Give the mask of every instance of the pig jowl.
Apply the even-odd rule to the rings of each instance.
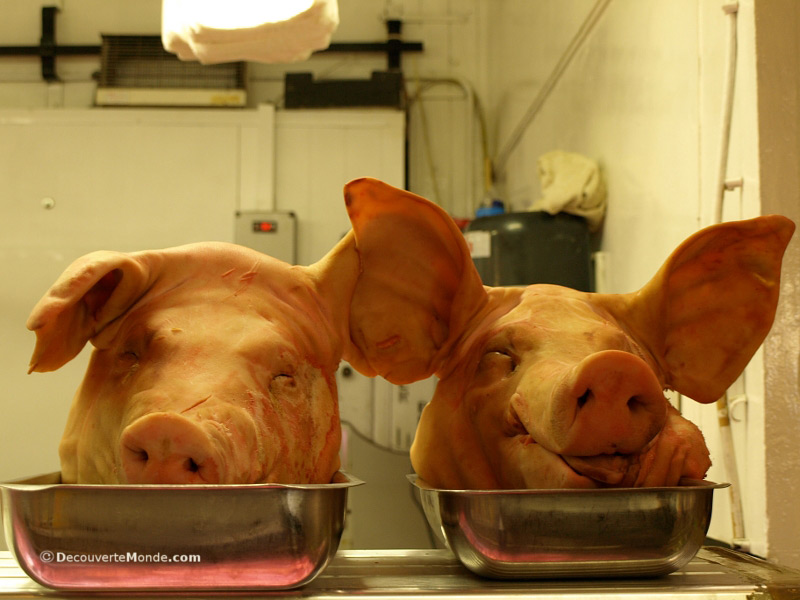
[[[364,374],[381,375],[395,383],[407,383],[436,374],[440,378],[433,398],[423,411],[411,451],[413,469],[430,485],[450,489],[548,488],[675,485],[682,477],[703,478],[711,463],[701,432],[666,401],[663,390],[674,390],[701,403],[715,402],[739,375],[769,331],[777,306],[781,259],[795,227],[789,220],[775,215],[705,228],[681,244],[644,288],[628,294],[594,294],[548,285],[497,288],[482,286],[460,231],[442,209],[420,197],[369,178],[348,183],[344,192],[362,265],[351,307],[350,341],[344,357]]]

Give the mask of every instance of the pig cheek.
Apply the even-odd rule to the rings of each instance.
[[[116,366],[116,352],[96,350],[93,354],[84,379],[76,394],[59,448],[64,482],[75,481],[82,483],[119,483],[120,457],[116,441],[123,427],[125,398],[120,389],[120,373]]]
[[[256,416],[258,437],[261,441],[259,455],[259,459],[261,467],[261,481],[280,482],[285,478],[282,468],[282,457],[287,456],[289,451],[285,429],[283,425],[284,417],[280,404],[268,389],[261,392],[248,391],[248,397],[256,403],[252,410]]]
[[[271,409],[267,387],[251,378],[242,379],[237,372],[231,373],[229,369],[226,373],[216,373],[205,389],[213,391],[206,400],[202,399],[190,410],[195,419],[209,427],[218,427],[226,446],[225,453],[231,461],[231,471],[237,482],[255,483],[265,481],[267,473],[277,461],[276,445],[272,440],[280,438],[269,429],[269,424],[277,420]],[[183,409],[182,414],[188,416],[187,411]],[[199,397],[206,395],[201,391]]]
[[[341,443],[341,427],[339,419],[336,384],[332,371],[327,377],[315,370],[311,382],[311,390],[310,399],[315,434],[311,440],[312,455],[315,459],[310,480],[320,483],[329,483],[335,472],[340,467],[339,454]]]
[[[59,445],[59,453],[63,483],[119,483],[120,456],[115,441],[118,436],[114,433],[120,430],[119,419],[115,419],[110,413],[98,414],[96,410],[94,413],[82,415],[80,425],[66,429]]]
[[[292,451],[293,442],[298,443],[301,432],[305,431],[307,436],[310,429],[310,421],[308,412],[305,407],[300,404],[298,385],[293,376],[279,375],[270,383],[268,392],[269,406],[271,413],[270,423],[275,437],[270,439],[278,442],[278,447],[273,450],[280,459],[274,463],[276,469],[288,468],[287,462],[290,457],[298,458],[297,453]]]
[[[460,404],[459,409],[466,412],[467,420],[479,434],[487,434],[491,431],[491,437],[496,434],[497,427],[502,420],[502,413],[498,412],[503,402],[513,391],[513,384],[507,379],[508,371],[496,367],[499,362],[495,357],[488,361],[485,356],[479,363],[466,390],[462,390],[463,400]]]
[[[248,405],[243,407],[227,405],[222,410],[223,415],[220,419],[206,421],[210,426],[217,424],[223,431],[225,440],[230,443],[226,453],[231,457],[230,470],[234,481],[241,482],[255,483],[261,481],[268,466],[274,463],[275,457],[267,455],[266,447],[263,441],[263,436],[257,425],[257,419]]]
[[[552,359],[538,358],[535,364],[524,365],[524,374],[516,391],[510,398],[507,420],[510,428],[521,429],[528,434],[539,444],[549,451],[557,453],[557,443],[551,439],[552,429],[548,426],[556,399],[567,384],[554,382],[563,381],[565,374],[572,366]]]
[[[268,453],[276,457],[268,476],[270,481],[287,481],[292,480],[305,482],[328,483],[338,467],[338,453],[341,435],[335,399],[335,386],[332,392],[327,378],[313,366],[303,365],[292,375],[281,375],[274,378],[268,386],[266,424]]]
[[[515,394],[518,376],[500,376],[493,381],[487,381],[485,372],[473,381],[473,385],[466,392],[460,410],[466,411],[467,422],[480,451],[484,455],[492,470],[501,482],[502,487],[512,488],[523,479],[518,455],[519,437],[512,437],[527,433],[509,415],[510,398]]]
[[[677,485],[680,478],[703,479],[711,465],[710,455],[703,436],[698,427],[672,410],[664,427],[640,458],[640,469],[635,475],[635,486]]]

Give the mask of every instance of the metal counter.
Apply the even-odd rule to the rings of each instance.
[[[560,598],[579,599],[626,598],[734,599],[783,600],[800,599],[800,572],[723,548],[703,547],[692,561],[682,569],[664,577],[639,579],[506,581],[482,579],[468,571],[447,550],[341,550],[319,577],[303,588],[286,592],[273,592],[201,593],[178,594],[182,598],[223,598],[227,596],[243,597],[328,599],[355,596],[363,599],[464,598],[487,600],[491,598]],[[41,597],[78,599],[98,596],[90,594],[59,593],[40,586],[28,578],[7,551],[0,553],[0,598],[32,598]],[[169,596],[164,593],[140,593],[127,596],[139,600]]]

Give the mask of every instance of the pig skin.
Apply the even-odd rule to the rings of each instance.
[[[52,371],[70,360],[90,341],[95,346],[83,382],[75,395],[59,450],[64,483],[327,483],[339,467],[340,432],[335,375],[348,334],[347,306],[359,268],[351,234],[319,262],[309,267],[292,266],[243,247],[221,243],[204,243],[130,254],[102,251],[83,256],[70,266],[33,309],[27,325],[37,336],[30,371]]]
[[[676,485],[682,477],[702,479],[711,463],[701,432],[668,404],[663,392],[669,389],[706,404],[720,397],[744,368],[770,329],[777,304],[782,255],[795,229],[791,220],[775,215],[714,226],[698,232],[677,248],[650,282],[637,292],[622,294],[586,293],[551,285],[494,288],[481,285],[463,236],[445,212],[425,199],[371,178],[349,182],[344,191],[362,267],[351,307],[351,342],[344,355],[362,374],[381,375],[395,383],[409,383],[435,374],[440,378],[432,400],[423,411],[411,451],[412,464],[420,478],[433,487],[451,489],[578,488]]]

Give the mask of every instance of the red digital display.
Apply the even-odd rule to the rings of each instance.
[[[277,231],[277,223],[273,221],[253,221],[253,231],[263,233],[269,233]]]

